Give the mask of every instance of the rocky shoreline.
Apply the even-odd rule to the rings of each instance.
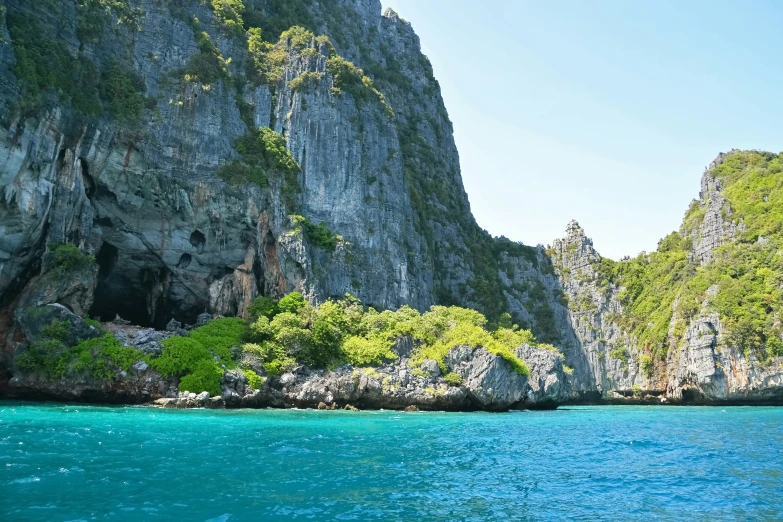
[[[458,346],[451,349],[445,360],[448,372],[459,377],[460,382],[446,380],[437,362],[427,359],[417,368],[409,363],[413,344],[410,339],[402,338],[394,346],[397,361],[380,366],[359,368],[346,365],[331,370],[313,369],[301,364],[277,376],[263,375],[261,385],[253,389],[241,370],[226,370],[221,380],[221,395],[178,391],[178,377],[165,378],[144,361],[135,362],[129,371],[118,371],[110,381],[97,381],[88,376],[51,380],[17,372],[0,391],[0,397],[14,399],[37,399],[117,404],[149,404],[171,408],[207,407],[212,408],[344,408],[349,405],[361,409],[406,409],[460,411],[505,411],[510,409],[551,408],[577,398],[576,390],[564,368],[561,354],[553,351],[525,345],[516,348],[517,356],[526,361],[530,368],[530,376],[516,373],[503,358],[484,349]],[[174,333],[139,327],[116,321],[100,325],[102,329],[110,332],[124,344],[152,354],[161,349],[158,342]],[[68,312],[57,305],[49,306],[66,317]]]
[[[180,409],[193,408],[225,409],[230,408],[303,408],[359,410],[450,411],[501,411],[528,409],[552,409],[566,405],[634,404],[655,405],[703,404],[708,405],[783,405],[783,395],[717,400],[695,395],[677,399],[668,398],[664,393],[615,394],[586,393],[578,389],[559,352],[523,344],[516,349],[516,355],[525,361],[530,369],[530,376],[520,375],[501,357],[480,347],[456,346],[449,351],[444,361],[448,374],[459,376],[448,380],[435,360],[426,360],[418,366],[412,366],[410,358],[414,343],[402,337],[393,348],[398,359],[386,365],[359,368],[347,365],[327,370],[298,365],[279,375],[264,375],[254,389],[242,371],[227,369],[222,377],[219,396],[179,390],[179,378],[164,377],[144,361],[135,362],[128,371],[118,371],[110,381],[97,381],[88,376],[51,380],[18,372],[8,381],[0,385],[0,399],[38,400],[100,404],[128,404]],[[188,328],[172,322],[167,331],[138,327],[121,320],[100,324],[101,330],[110,332],[125,345],[153,354],[160,353],[160,341],[172,335],[187,334]],[[58,305],[49,305],[54,312],[68,318],[70,312]]]

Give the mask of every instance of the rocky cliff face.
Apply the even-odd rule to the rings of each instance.
[[[94,39],[78,38],[82,14],[72,2],[54,2],[54,11],[21,1],[3,1],[5,15],[0,55],[3,114],[2,138],[3,238],[0,247],[0,302],[7,306],[40,269],[39,260],[47,244],[71,242],[97,257],[101,270],[92,314],[109,318],[118,313],[138,323],[163,326],[170,318],[191,319],[203,311],[241,315],[252,297],[299,290],[314,301],[349,292],[374,305],[390,309],[407,303],[424,310],[435,302],[469,304],[495,316],[507,306],[493,240],[475,224],[462,185],[450,123],[430,67],[409,24],[390,11],[383,16],[378,1],[299,2],[318,32],[331,36],[337,52],[373,73],[388,102],[336,86],[334,72],[327,70],[328,44],[311,39],[303,43],[285,39],[278,44],[280,70],[274,82],[256,85],[245,72],[253,60],[243,35],[228,34],[217,13],[198,2],[131,1],[128,5],[143,12],[135,29],[113,16]],[[131,126],[108,113],[87,119],[51,87],[46,102],[32,112],[20,110],[29,80],[19,78],[18,52],[23,48],[9,33],[6,26],[18,26],[59,44],[64,51],[102,71],[119,63],[142,81],[139,90],[147,100],[140,120]],[[271,128],[282,135],[300,168],[295,188],[271,177],[266,188],[253,183],[232,186],[214,176],[221,166],[239,159],[234,142],[249,131],[249,125]],[[226,74],[208,83],[184,80],[193,60],[201,55],[190,17],[194,15],[226,65]],[[323,250],[303,236],[288,216],[301,213],[314,224],[322,222],[341,239],[334,251]],[[276,20],[275,3],[257,2],[244,13]],[[518,317],[536,328],[533,307],[517,302]],[[551,341],[559,333],[549,325]]]
[[[564,292],[568,299],[568,312],[576,343],[587,357],[588,390],[596,392],[605,400],[637,400],[643,396],[654,401],[713,403],[780,403],[783,374],[783,357],[771,350],[738,347],[738,337],[715,310],[719,284],[714,284],[696,296],[693,312],[686,319],[678,294],[671,304],[666,336],[668,348],[662,359],[652,355],[649,344],[640,343],[628,318],[628,294],[634,290],[626,287],[624,278],[607,276],[607,262],[618,274],[633,261],[625,260],[616,263],[602,259],[577,222],[573,221],[567,227],[565,238],[554,240],[550,253]],[[748,229],[742,219],[734,219],[730,203],[723,193],[726,184],[713,170],[738,151],[718,155],[703,175],[700,199],[692,204],[680,234],[685,242],[683,257],[700,266],[708,265],[722,245],[738,240],[738,235]],[[766,249],[769,238],[756,243]],[[642,255],[643,263],[651,263],[650,258]],[[675,270],[675,261],[667,270]],[[712,268],[722,274],[722,268]],[[776,321],[774,312],[769,319]]]

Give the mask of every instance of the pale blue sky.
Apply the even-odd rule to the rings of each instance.
[[[690,200],[698,196],[701,173],[718,152],[735,148],[783,151],[783,1],[659,1],[381,0],[413,25],[434,67],[455,132],[464,181],[476,220],[491,233],[531,244],[548,244],[562,234],[569,219],[577,219],[603,255],[613,258],[654,250],[659,239],[678,227]]]

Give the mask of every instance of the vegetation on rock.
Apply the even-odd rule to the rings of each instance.
[[[39,375],[50,380],[87,376],[98,381],[112,381],[119,371],[128,371],[135,362],[147,359],[144,353],[137,349],[123,346],[110,332],[100,337],[85,340],[72,347],[68,347],[65,343],[71,325],[66,321],[53,321],[40,332],[27,349],[18,355],[14,360],[15,367],[24,372]]]
[[[179,390],[184,391],[199,392],[206,391],[212,395],[220,395],[220,381],[226,369],[236,368],[236,360],[230,348],[239,346],[239,340],[245,329],[245,321],[238,318],[219,318],[211,321],[205,325],[191,331],[189,337],[173,336],[161,342],[163,349],[160,356],[151,360],[151,365],[164,376],[180,376]]]
[[[247,331],[243,350],[261,361],[269,373],[275,374],[299,362],[320,368],[347,363],[356,366],[378,365],[397,358],[391,347],[401,338],[410,338],[416,346],[410,364],[417,366],[426,359],[435,359],[446,370],[444,359],[450,348],[461,345],[481,346],[505,359],[515,371],[526,376],[530,373],[527,365],[517,357],[513,350],[522,343],[536,344],[529,331],[501,327],[492,333],[486,329],[487,319],[476,311],[455,307],[435,306],[424,314],[406,306],[396,311],[378,311],[364,306],[351,295],[339,300],[330,300],[315,308],[304,300],[299,293],[291,293],[273,307],[268,298],[260,298],[251,308],[256,314]]]
[[[268,186],[269,174],[280,176],[282,183],[281,191],[287,208],[296,208],[296,197],[300,190],[298,179],[300,168],[298,164],[286,147],[285,137],[267,127],[259,127],[236,139],[234,145],[243,160],[232,162],[219,168],[216,175],[231,185],[236,186],[246,183],[255,183],[263,187]]]
[[[80,53],[74,58],[63,41],[48,38],[41,29],[36,19],[27,14],[15,12],[8,15],[8,27],[16,57],[16,63],[12,70],[19,81],[21,90],[18,109],[23,115],[36,115],[42,110],[58,102],[73,109],[78,116],[84,118],[97,117],[107,112],[119,122],[128,123],[139,123],[142,119],[145,102],[143,81],[128,69],[115,63],[101,72],[90,59]]]
[[[313,224],[309,219],[304,216],[298,215],[291,215],[290,217],[293,224],[295,233],[303,233],[308,242],[312,245],[329,252],[334,252],[339,241],[339,237],[330,230],[323,221],[317,225]]]
[[[721,194],[726,198],[723,220],[742,226],[737,235],[714,250],[711,259],[702,267],[692,254],[694,238],[698,240],[704,215],[704,203],[694,202],[686,215],[681,230],[662,239],[656,252],[644,253],[630,260],[617,262],[603,258],[596,268],[603,279],[621,288],[620,297],[625,311],[617,320],[637,338],[640,350],[663,359],[670,347],[681,339],[692,320],[704,313],[718,312],[730,336],[723,340],[762,360],[783,355],[783,329],[779,320],[783,299],[783,258],[779,254],[783,240],[783,155],[754,151],[732,153],[709,172],[722,184]],[[649,372],[652,366],[644,359],[642,371]]]

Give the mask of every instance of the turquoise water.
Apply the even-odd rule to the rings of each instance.
[[[584,520],[739,519],[766,520],[783,519],[783,408],[579,407],[544,412],[470,413],[327,412],[290,410],[178,411],[133,407],[100,407],[0,402],[0,520],[186,520],[207,521],[278,520],[553,520],[567,518]]]

